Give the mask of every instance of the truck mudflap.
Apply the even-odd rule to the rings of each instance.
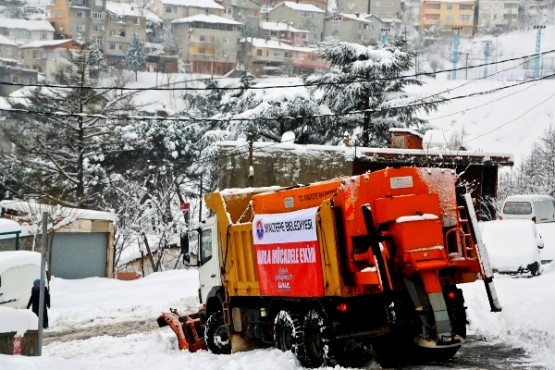
[[[165,312],[161,313],[157,320],[159,327],[170,326],[178,338],[178,345],[180,350],[188,350],[191,352],[195,352],[200,349],[208,349],[201,334],[200,317],[199,313],[180,315],[179,314],[176,309],[170,308],[170,312]]]

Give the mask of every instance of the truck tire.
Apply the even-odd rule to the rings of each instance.
[[[274,320],[274,339],[275,347],[283,351],[291,351],[302,363],[304,355],[302,351],[304,338],[302,328],[300,324],[300,319],[298,315],[284,310],[279,311]]]
[[[326,366],[334,366],[337,362],[335,358],[334,349],[335,343],[333,329],[328,319],[318,310],[310,310],[305,316],[303,325],[304,339],[304,346],[303,350],[305,355],[303,366],[311,368]]]
[[[224,323],[223,315],[221,311],[216,311],[207,320],[205,328],[205,342],[208,349],[215,354],[231,354],[231,346],[229,328]]]

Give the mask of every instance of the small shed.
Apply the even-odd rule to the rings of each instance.
[[[2,251],[19,250],[19,242],[20,236],[22,229],[20,225],[16,221],[5,219],[0,218],[0,252]]]
[[[20,250],[28,250],[41,251],[40,227],[35,220],[40,219],[41,212],[48,212],[53,226],[51,237],[51,247],[47,256],[50,274],[54,276],[69,279],[93,277],[107,277],[112,278],[114,273],[114,247],[116,215],[114,213],[99,211],[47,205],[33,201],[5,200],[0,202],[4,217],[17,221],[23,229],[34,230],[21,238],[20,245]]]

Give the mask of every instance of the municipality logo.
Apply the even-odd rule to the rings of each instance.
[[[264,236],[264,226],[262,220],[259,219],[256,223],[256,235],[258,240],[262,240]]]

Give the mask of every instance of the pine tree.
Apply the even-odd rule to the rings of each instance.
[[[136,82],[138,79],[138,71],[142,71],[145,70],[146,62],[146,56],[142,46],[141,46],[139,38],[135,36],[132,41],[127,54],[126,59],[126,66],[135,72]]]
[[[305,80],[310,84],[315,84],[320,93],[318,101],[328,106],[338,117],[331,120],[333,128],[327,131],[336,136],[335,141],[346,131],[352,132],[354,137],[358,137],[361,146],[387,147],[389,129],[393,127],[406,127],[417,128],[426,122],[414,116],[419,109],[426,112],[436,110],[437,104],[430,98],[421,98],[410,95],[404,91],[407,86],[423,84],[416,77],[402,76],[413,67],[411,53],[401,50],[404,40],[396,40],[395,44],[382,47],[366,46],[344,42],[329,44],[320,50],[319,56],[331,62],[331,71],[321,76],[311,76]]]

